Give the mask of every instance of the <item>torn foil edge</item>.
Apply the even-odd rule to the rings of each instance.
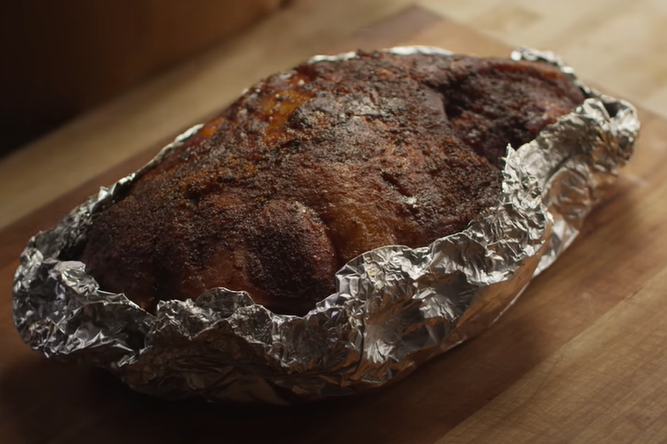
[[[61,250],[82,240],[92,216],[150,167],[198,131],[201,125],[191,128],[163,150],[148,165],[87,200],[50,231],[36,235],[28,243],[15,276],[12,303],[15,323],[22,338],[32,347],[51,357],[89,362],[111,370],[134,389],[169,399],[200,397],[208,400],[286,404],[351,394],[378,387],[402,378],[423,362],[480,333],[509,308],[533,277],[548,267],[577,236],[584,218],[615,177],[615,170],[630,158],[639,127],[635,109],[629,104],[600,94],[579,83],[572,70],[554,55],[525,48],[512,53],[512,59],[550,62],[572,77],[589,97],[581,106],[541,132],[536,139],[517,150],[508,147],[501,201],[464,230],[417,249],[391,245],[367,252],[347,264],[336,275],[339,291],[320,302],[304,317],[276,314],[253,302],[248,294],[220,288],[207,291],[197,300],[160,302],[156,315],[149,314],[122,295],[102,291],[81,262],[57,260]],[[443,49],[427,47],[400,47],[387,50],[397,54],[451,54]],[[309,63],[334,62],[356,56],[353,52],[337,56],[313,58]]]

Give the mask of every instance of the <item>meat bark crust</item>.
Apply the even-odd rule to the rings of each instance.
[[[542,63],[427,54],[399,55],[386,52],[362,52],[345,61],[307,63],[259,82],[133,184],[127,195],[94,217],[80,258],[105,291],[122,292],[146,310],[153,311],[160,300],[197,298],[205,290],[216,287],[248,291],[256,302],[276,312],[302,315],[335,290],[334,274],[342,265],[363,252],[387,245],[425,246],[438,238],[463,230],[468,223],[497,202],[502,178],[500,168],[507,144],[518,148],[583,101],[583,93],[558,68]]]

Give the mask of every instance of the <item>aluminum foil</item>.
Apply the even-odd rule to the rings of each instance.
[[[585,217],[615,177],[615,170],[629,159],[640,126],[634,108],[628,103],[599,94],[576,81],[588,97],[582,105],[541,132],[535,140],[516,150],[508,146],[500,201],[462,231],[439,239],[430,245],[414,249],[393,245],[370,251],[349,262],[335,275],[339,291],[323,300],[304,317],[276,314],[253,302],[248,294],[222,288],[210,289],[196,300],[160,302],[155,315],[148,313],[122,295],[103,291],[81,262],[59,260],[60,252],[83,241],[93,214],[113,202],[115,196],[142,174],[146,167],[92,196],[50,231],[33,236],[22,254],[13,289],[13,316],[20,335],[32,347],[50,357],[92,363],[112,371],[135,390],[170,399],[194,397],[218,401],[286,404],[352,394],[377,388],[404,377],[423,362],[482,332],[509,308],[535,275],[547,268],[576,237]],[[573,71],[552,54],[526,49],[513,52],[512,58],[553,63],[574,79]],[[430,53],[449,54],[439,48],[401,47],[388,50],[398,54]],[[163,150],[152,162],[159,160],[197,131],[196,126]],[[357,55],[348,52],[340,56],[315,58],[310,63],[333,63]]]

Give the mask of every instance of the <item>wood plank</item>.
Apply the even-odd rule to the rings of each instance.
[[[486,443],[489,436],[495,436],[497,444],[524,442],[557,443],[565,442],[583,444],[664,442],[667,435],[667,404],[664,400],[667,393],[667,355],[664,351],[664,345],[667,340],[667,305],[665,301],[667,282],[667,269],[663,269],[657,276],[645,282],[633,296],[624,300],[582,333],[541,363],[527,375],[444,437],[437,443]]]

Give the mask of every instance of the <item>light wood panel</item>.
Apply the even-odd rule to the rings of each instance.
[[[549,0],[473,0],[462,2],[455,0],[420,0],[420,4],[460,22],[510,46],[530,46],[559,53],[582,77],[593,81],[605,89],[629,98],[645,108],[667,117],[667,27],[667,2],[660,0],[565,0],[556,2]]]

